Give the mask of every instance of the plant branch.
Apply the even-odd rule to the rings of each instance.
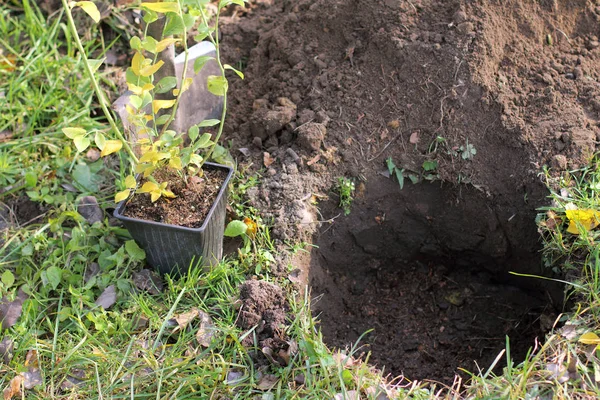
[[[201,170],[204,164],[211,156],[218,143],[223,131],[227,108],[227,94],[228,88],[226,88],[223,98],[223,107],[219,127],[213,144],[208,151],[199,166]],[[221,76],[225,79],[226,83],[225,70],[220,59],[219,38],[219,22],[220,10],[218,8],[215,19],[215,35],[209,33],[209,38],[215,47],[217,63],[221,72]],[[200,7],[202,18],[205,24],[208,26],[208,22],[206,16],[202,7]]]
[[[138,160],[131,147],[118,127],[113,117],[106,104],[104,94],[100,88],[98,82],[95,77],[94,72],[91,67],[77,31],[70,8],[66,0],[61,0],[67,16],[68,25],[77,47],[82,56],[86,72],[92,83],[93,88],[98,98],[102,110],[110,125],[112,130],[120,141],[122,142],[123,146],[129,155],[137,165]]]

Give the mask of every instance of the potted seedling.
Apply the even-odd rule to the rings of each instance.
[[[117,205],[115,216],[122,221],[132,236],[146,252],[148,262],[162,273],[181,274],[193,264],[210,265],[221,258],[228,184],[234,172],[231,166],[208,162],[208,160],[221,158],[225,150],[218,145],[223,129],[227,108],[227,80],[224,71],[231,70],[243,78],[242,73],[221,62],[219,48],[219,16],[222,9],[232,4],[244,5],[244,0],[221,0],[212,15],[207,7],[209,0],[176,0],[159,2],[142,2],[140,6],[144,16],[144,34],[140,37],[133,37],[130,42],[133,53],[131,65],[125,73],[130,94],[125,108],[127,114],[125,124],[130,129],[129,138],[118,128],[94,76],[94,70],[102,61],[87,59],[85,65],[111,129],[113,138],[107,139],[103,132],[92,133],[77,127],[64,129],[64,133],[72,139],[78,151],[82,152],[94,142],[103,157],[124,150],[129,155],[130,169],[117,184],[119,190],[115,197]],[[206,95],[222,98],[220,118],[206,119],[190,126],[184,131],[176,130],[183,124],[176,122],[177,110],[181,105],[182,95],[194,85],[194,76],[188,76],[189,49],[186,40],[191,27],[197,27],[196,41],[208,40],[214,48],[214,54],[197,57],[193,60],[194,73],[198,73],[207,65],[212,65],[218,73],[206,77]],[[81,53],[85,54],[73,22],[71,8],[80,7],[95,20],[99,21],[99,14],[93,2],[85,1],[68,3],[62,0],[66,10],[70,30]],[[182,47],[183,65],[180,75],[159,74],[160,68],[171,69],[163,60],[163,52],[171,51],[176,43]],[[160,29],[152,28],[152,24],[158,24]],[[214,135],[206,131],[213,129]]]

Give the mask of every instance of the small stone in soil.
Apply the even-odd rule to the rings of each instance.
[[[80,214],[91,224],[102,221],[104,214],[98,203],[96,198],[93,196],[85,196],[78,202],[77,209],[78,213]]]

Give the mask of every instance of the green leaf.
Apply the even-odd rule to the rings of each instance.
[[[214,27],[208,27],[207,25],[203,25],[198,28],[198,34],[194,36],[194,40],[198,42],[203,41],[207,37],[214,31]]]
[[[158,20],[158,14],[155,12],[150,10],[146,10],[146,11],[144,14],[143,19],[146,24],[149,24]]]
[[[198,123],[198,127],[211,127],[220,124],[221,121],[218,119],[209,119],[202,121],[199,125]]]
[[[217,96],[224,96],[228,89],[228,83],[224,76],[218,76],[212,75],[207,77],[207,87],[209,91],[213,94]]]
[[[209,133],[204,133],[198,140],[194,145],[195,150],[208,147],[212,143],[210,139],[211,139],[212,135]]]
[[[163,37],[167,37],[173,35],[179,35],[183,34],[184,29],[184,25],[183,21],[179,15],[175,14],[168,14],[167,21],[164,28],[163,33]]]
[[[140,261],[145,259],[146,258],[146,254],[144,250],[140,248],[134,240],[130,240],[125,242],[125,248],[128,255],[134,260]]]
[[[214,57],[210,56],[200,56],[194,60],[194,74],[198,74],[207,62],[214,59]]]
[[[194,125],[188,129],[188,135],[191,141],[194,142],[198,137],[199,133],[199,129],[198,125]]]
[[[136,36],[133,36],[130,40],[130,47],[134,50],[141,50],[142,48],[142,43],[140,38]]]
[[[77,147],[78,152],[82,152],[86,150],[89,146],[91,142],[89,141],[91,140],[84,136],[78,136],[73,139],[74,144],[75,144],[76,149]]]
[[[93,173],[90,169],[89,165],[85,164],[78,164],[73,170],[72,175],[74,182],[84,190],[82,191],[97,192],[99,189],[97,182],[99,178],[97,174]]]
[[[156,52],[157,46],[158,41],[151,36],[147,36],[142,42],[142,47],[149,52],[153,54],[157,53]]]
[[[92,70],[92,72],[96,72],[106,59],[107,58],[103,58],[101,59],[88,59],[88,63],[89,63]]]
[[[46,275],[47,282],[49,283],[54,290],[56,290],[62,278],[63,270],[55,266],[51,266],[45,271]]]
[[[436,160],[425,160],[427,161],[424,161],[422,168],[423,166],[424,171],[432,171],[436,169],[437,169],[438,164]]]
[[[230,65],[229,64],[225,64],[224,66],[223,64],[224,69],[234,71],[243,81],[244,77],[244,74],[240,71],[236,69]]]
[[[399,184],[401,190],[403,189],[404,183],[404,177],[403,173],[404,171],[402,168],[401,170],[396,168],[395,169],[395,174]]]
[[[96,132],[94,140],[97,147],[101,150],[103,149],[106,142],[106,139],[104,135],[100,132]]]
[[[219,9],[226,7],[232,4],[235,4],[243,7],[245,6],[244,1],[245,0],[221,0],[219,3]]]
[[[225,230],[224,235],[228,237],[235,237],[239,236],[243,234],[247,231],[247,225],[242,221],[236,220],[232,220],[227,226]]]
[[[36,172],[30,171],[25,174],[25,179],[26,187],[30,187],[28,188],[34,187],[37,185],[38,179]]]
[[[169,114],[165,114],[156,119],[155,123],[157,126],[162,125],[163,125],[170,119],[171,115]]]
[[[5,288],[9,288],[14,284],[15,280],[14,274],[9,270],[7,270],[1,275],[0,279],[2,282]]]
[[[73,139],[76,137],[85,135],[87,131],[81,128],[74,128],[70,127],[68,128],[63,128],[62,131],[68,138]]]
[[[387,160],[386,158],[386,163],[388,168],[389,174],[392,175],[394,174],[394,169],[395,171],[396,167],[391,157],[390,156]]]
[[[137,110],[139,110],[142,106],[142,98],[136,95],[132,95],[129,97],[129,101],[132,106]]]
[[[172,76],[168,76],[163,78],[156,84],[155,89],[155,93],[165,93],[174,88],[177,86],[177,78]]]

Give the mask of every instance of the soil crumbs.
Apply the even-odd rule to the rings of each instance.
[[[128,203],[123,214],[128,217],[192,228],[200,228],[204,222],[227,176],[227,172],[223,170],[205,168],[203,177],[195,176],[189,177],[187,185],[174,171],[161,171],[155,174],[157,182],[170,182],[167,188],[175,194],[177,198],[171,199],[162,197],[154,203],[151,202],[150,196],[146,194],[134,196]]]
[[[352,278],[345,276],[336,280],[343,293],[343,306],[337,307],[333,304],[319,304],[321,325],[325,340],[330,344],[341,348],[352,346],[362,334],[373,328],[359,343],[365,346],[361,350],[373,352],[369,361],[395,375],[403,375],[410,379],[436,380],[450,385],[459,367],[471,371],[488,368],[506,344],[506,336],[510,337],[511,358],[523,361],[535,338],[544,339],[540,316],[547,302],[519,288],[494,282],[490,274],[483,270],[423,263],[419,261],[405,262],[391,261],[380,265],[365,276]],[[496,367],[505,365],[504,356]]]

